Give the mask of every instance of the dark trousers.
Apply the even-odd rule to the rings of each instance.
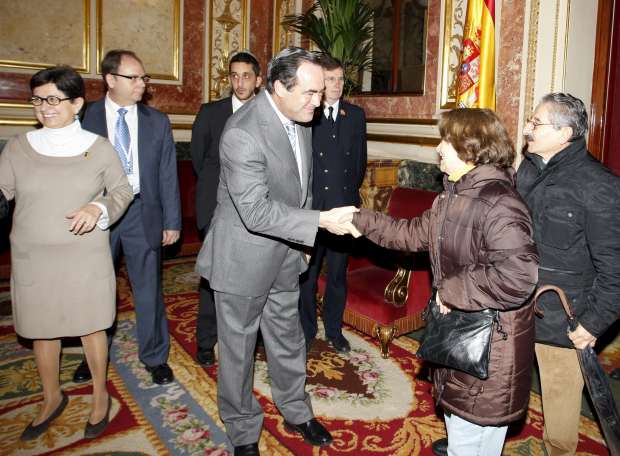
[[[156,366],[167,362],[170,343],[165,309],[161,284],[161,248],[153,248],[147,243],[141,213],[141,199],[136,199],[130,205],[127,211],[120,221],[111,228],[110,237],[111,253],[117,265],[122,249],[132,291],[135,309],[139,358],[146,366]]]
[[[198,350],[213,349],[217,341],[217,325],[216,312],[214,298],[214,293],[207,279],[201,277],[199,288],[199,300],[196,324],[196,338]],[[204,240],[206,229],[200,229],[201,240]]]
[[[317,239],[308,270],[300,276],[300,300],[299,304],[300,318],[305,337],[307,342],[313,340],[317,333],[317,301],[316,296],[318,285],[318,280],[324,257],[327,264],[327,282],[323,302],[322,314],[326,337],[332,338],[340,336],[342,332],[342,320],[345,307],[347,290],[346,273],[351,242],[351,238],[347,236],[337,236],[321,230],[317,235]]]

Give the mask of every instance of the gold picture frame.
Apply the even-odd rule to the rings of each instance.
[[[458,73],[460,56],[464,27],[467,11],[467,0],[445,0],[443,37],[441,67],[440,94],[440,109],[452,109],[456,107],[456,77]]]
[[[90,0],[46,0],[45,8],[41,8],[40,0],[1,0],[0,5],[0,40],[3,44],[0,48],[0,67],[40,70],[60,64],[66,64],[83,73],[90,73]],[[21,54],[23,59],[15,58]],[[2,56],[3,51],[8,56]],[[57,25],[64,24],[63,28]]]
[[[152,0],[148,2],[135,0],[96,0],[97,36],[97,73],[101,73],[100,62],[108,50],[121,48],[129,49],[136,53],[142,61],[147,72],[154,79],[178,81],[180,76],[181,14],[181,0]],[[161,21],[168,21],[172,16],[172,24]],[[171,14],[161,14],[169,10]]]
[[[285,30],[282,26],[282,21],[284,16],[292,14],[301,14],[301,2],[297,0],[274,0],[274,17],[273,40],[272,44],[273,48],[273,54],[275,55],[284,48],[290,46],[300,46],[301,42],[301,35],[298,33]]]

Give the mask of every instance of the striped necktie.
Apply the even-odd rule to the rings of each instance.
[[[124,108],[121,108],[117,111],[118,115],[115,130],[115,139],[114,146],[118,154],[126,174],[132,174],[133,170],[133,163],[130,153],[130,147],[131,139],[128,125],[125,119],[125,115],[128,111]]]
[[[301,160],[300,153],[297,147],[297,139],[296,126],[295,122],[291,121],[291,122],[284,124],[284,126],[291,144],[298,167],[300,178],[301,179],[302,172],[301,167]]]

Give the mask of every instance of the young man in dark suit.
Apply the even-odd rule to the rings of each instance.
[[[166,384],[173,381],[174,375],[167,363],[170,344],[161,283],[161,248],[174,243],[179,239],[181,224],[181,213],[175,149],[170,123],[166,115],[140,102],[149,79],[140,60],[131,50],[112,50],[107,53],[101,64],[103,78],[107,88],[107,96],[87,106],[82,125],[85,129],[108,138],[116,148],[134,193],[134,199],[124,216],[111,228],[110,239],[112,255],[117,265],[122,248],[134,299],[139,357],[155,384]],[[84,361],[75,372],[74,381],[81,382],[91,378],[87,366]]]
[[[247,52],[239,52],[232,57],[229,64],[229,79],[232,90],[231,96],[202,105],[193,125],[191,143],[191,153],[193,168],[197,176],[196,195],[196,215],[198,229],[203,240],[209,227],[217,201],[216,197],[220,171],[219,146],[220,138],[227,120],[234,112],[255,96],[256,90],[262,83],[259,63],[253,55]],[[207,280],[202,278],[200,284],[200,295],[196,325],[197,361],[204,366],[212,366],[215,362],[214,346],[217,340],[217,327],[213,292]]]
[[[313,123],[313,209],[326,210],[343,206],[360,206],[359,189],[364,178],[367,159],[366,124],[364,111],[359,107],[341,100],[344,86],[344,71],[341,63],[329,56],[324,56],[322,60],[325,76],[325,93],[322,107],[318,110]],[[309,269],[300,279],[300,316],[306,340],[306,350],[310,349],[311,344],[317,333],[317,304],[316,300],[317,280],[325,257],[327,262],[327,280],[322,313],[326,337],[331,346],[338,352],[345,353],[351,349],[349,343],[342,334],[342,321],[346,300],[346,274],[350,241],[325,231],[318,233]]]

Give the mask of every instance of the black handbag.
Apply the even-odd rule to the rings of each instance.
[[[507,334],[502,330],[499,318],[499,311],[492,309],[470,312],[453,309],[446,315],[441,314],[433,294],[423,314],[423,319],[427,321],[423,339],[417,352],[417,356],[427,361],[464,372],[483,380],[488,379],[488,370],[491,348],[491,343],[494,327],[506,340]]]

